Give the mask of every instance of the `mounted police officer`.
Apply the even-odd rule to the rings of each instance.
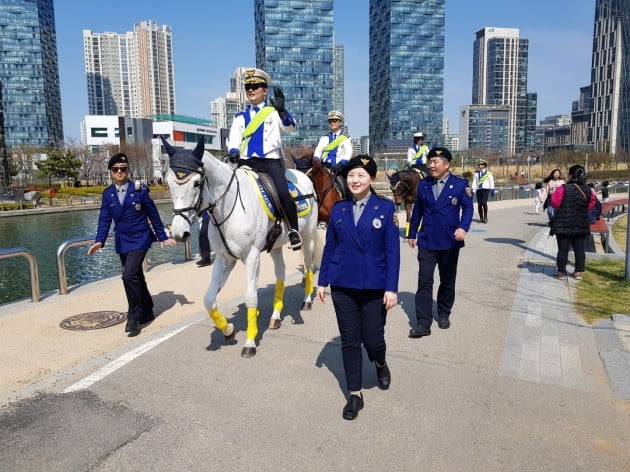
[[[395,205],[390,200],[376,195],[371,188],[371,184],[377,173],[377,166],[374,160],[365,154],[353,157],[341,172],[347,177],[347,185],[352,198],[337,202],[333,207],[328,226],[320,270],[317,296],[321,303],[325,301],[324,288],[329,285],[339,327],[343,362],[349,396],[342,417],[352,421],[364,405],[362,393],[362,343],[365,348],[369,359],[375,365],[377,384],[382,390],[389,389],[391,376],[386,360],[386,346],[384,335],[387,311],[397,304],[400,257],[400,245]]]
[[[284,96],[280,87],[274,87],[274,99],[267,97],[271,77],[261,69],[253,68],[246,71],[244,82],[245,91],[250,104],[244,111],[236,114],[229,133],[228,146],[230,161],[248,166],[255,170],[265,172],[271,177],[278,194],[283,213],[290,229],[288,233],[289,247],[295,250],[300,249],[302,241],[299,232],[297,211],[294,201],[290,194],[284,171],[281,132],[294,131],[297,123],[285,108]]]
[[[424,142],[425,136],[423,132],[418,132],[414,134],[414,145],[408,149],[407,156],[407,161],[410,167],[420,170],[425,176],[430,174],[427,167],[427,156],[429,152],[429,147]]]
[[[408,243],[411,248],[418,246],[419,273],[415,304],[417,327],[410,330],[409,337],[416,338],[431,335],[434,272],[437,264],[440,276],[440,284],[437,296],[437,307],[438,325],[442,330],[451,327],[449,318],[455,298],[455,285],[459,252],[472,222],[473,208],[472,193],[467,180],[450,173],[451,153],[447,148],[435,147],[428,153],[428,166],[431,176],[418,184],[418,192],[411,218]]]
[[[142,267],[147,251],[154,241],[159,240],[161,248],[165,245],[172,246],[176,244],[175,240],[168,237],[155,204],[149,195],[149,189],[130,182],[128,178],[129,172],[129,164],[127,156],[123,153],[117,153],[110,158],[108,165],[113,183],[103,191],[95,243],[87,250],[90,256],[105,245],[112,220],[115,224],[115,247],[123,266],[123,273],[122,277],[128,304],[127,322],[125,331],[133,335],[138,334],[141,325],[152,321],[155,317],[153,311],[153,302],[147,287]]]
[[[328,120],[330,132],[321,137],[315,150],[313,156],[321,161],[325,165],[339,170],[346,165],[352,156],[352,146],[351,141],[348,136],[344,135],[343,131],[344,115],[339,111],[333,110],[328,113]]]
[[[481,223],[488,223],[488,207],[487,203],[490,195],[494,196],[495,190],[493,174],[487,169],[488,165],[487,160],[481,159],[478,163],[478,169],[474,175],[472,189],[476,195],[480,220]]]

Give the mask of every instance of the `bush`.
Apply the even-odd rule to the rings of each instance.
[[[25,209],[30,209],[35,208],[35,205],[31,202],[18,203],[8,202],[1,202],[0,200],[0,211],[9,211]]]

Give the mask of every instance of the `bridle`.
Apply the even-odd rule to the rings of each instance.
[[[416,184],[411,185],[399,179],[394,185],[390,185],[390,189],[396,196],[399,186],[404,186],[401,192],[398,193],[399,196],[400,194],[401,200],[406,198],[406,197]]]
[[[236,259],[239,259],[232,252],[229,247],[221,227],[229,218],[233,213],[236,206],[237,200],[240,201],[241,207],[245,211],[240,190],[240,183],[236,176],[236,168],[233,169],[230,179],[223,193],[217,198],[215,202],[209,202],[205,207],[203,204],[203,198],[204,190],[209,190],[207,179],[205,177],[205,170],[203,166],[196,168],[192,168],[179,165],[175,168],[191,171],[185,178],[181,179],[176,178],[176,183],[180,185],[189,181],[193,174],[197,174],[201,176],[201,180],[205,187],[199,189],[199,194],[196,201],[193,205],[183,208],[173,209],[173,215],[183,217],[191,227],[193,223],[186,213],[190,211],[194,210],[197,217],[201,216],[205,211],[209,211],[213,225],[217,228],[222,241],[229,255]],[[217,221],[214,211],[217,206],[225,197],[228,193],[233,182],[236,182],[237,191],[232,207],[225,217],[221,222]]]
[[[322,167],[322,172],[327,173],[330,178],[330,182],[323,190],[319,191],[314,188],[318,202],[322,202],[326,196],[334,186],[336,178],[336,175]],[[313,171],[312,166],[305,174],[312,179]]]

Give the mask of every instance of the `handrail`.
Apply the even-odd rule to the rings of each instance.
[[[57,248],[57,268],[59,288],[59,294],[64,295],[68,293],[67,278],[65,263],[65,252],[72,247],[82,246],[94,243],[94,236],[85,236],[71,239],[64,242]],[[192,253],[190,239],[189,237],[185,243],[185,260],[192,260]],[[143,263],[143,270],[148,271],[148,265],[146,257]],[[107,239],[108,241],[114,239],[114,236],[109,235]]]
[[[39,302],[40,298],[40,290],[38,268],[36,257],[30,250],[23,248],[10,248],[6,249],[0,249],[0,259],[22,256],[26,258],[29,264],[31,291],[31,302]]]

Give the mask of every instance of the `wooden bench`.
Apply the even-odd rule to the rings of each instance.
[[[628,205],[629,199],[628,198],[624,199],[617,199],[602,203],[602,212],[601,214],[604,219],[605,217],[607,221],[611,218],[626,212]]]
[[[590,234],[595,234],[593,233],[599,234],[603,250],[607,253],[609,252],[608,242],[609,234],[609,228],[605,219],[600,217],[596,222],[590,225]]]

